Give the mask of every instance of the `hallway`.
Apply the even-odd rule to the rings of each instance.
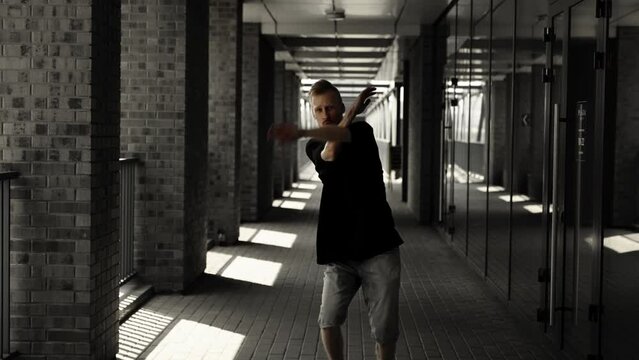
[[[316,322],[320,301],[322,281],[321,268],[315,264],[314,242],[321,184],[307,176],[285,199],[277,200],[264,222],[242,224],[241,245],[228,247],[214,247],[208,252],[206,272],[186,295],[175,294],[157,295],[120,327],[120,352],[117,359],[147,358],[152,359],[325,359]],[[405,205],[397,200],[400,187],[393,185],[394,191],[389,195],[398,228],[406,243],[401,248],[403,267],[400,305],[402,334],[399,341],[397,359],[560,359],[558,355],[531,339],[529,334],[519,327],[495,294],[433,230],[418,225]],[[362,297],[358,293],[349,310],[349,317],[344,329],[348,359],[375,359]]]

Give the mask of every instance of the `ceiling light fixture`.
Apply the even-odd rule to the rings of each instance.
[[[345,19],[345,11],[342,9],[338,9],[332,8],[334,9],[329,9],[325,10],[325,13],[327,20],[332,21],[341,21]]]

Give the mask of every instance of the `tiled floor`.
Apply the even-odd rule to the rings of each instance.
[[[280,201],[263,223],[243,224],[242,235],[244,241],[234,247],[215,247],[209,252],[207,272],[186,296],[178,294],[157,296],[120,327],[120,359],[148,358],[157,359],[325,359],[316,322],[321,291],[322,270],[315,262],[314,239],[321,184],[312,180],[303,182]],[[530,338],[516,324],[493,292],[433,230],[417,225],[411,214],[402,203],[396,201],[394,192],[390,197],[398,228],[406,242],[401,248],[403,267],[400,305],[402,334],[398,346],[397,359],[556,359],[561,358]],[[362,297],[358,294],[349,310],[349,317],[344,329],[348,359],[375,359]],[[399,191],[399,185],[394,185],[395,191]]]

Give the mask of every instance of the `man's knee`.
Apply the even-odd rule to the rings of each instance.
[[[398,341],[399,337],[399,332],[398,328],[391,325],[391,326],[384,328],[377,328],[372,330],[372,336],[377,344],[384,346],[386,345],[393,346]]]

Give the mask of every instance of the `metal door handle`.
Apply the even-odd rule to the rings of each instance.
[[[582,178],[582,163],[585,155],[582,151],[584,150],[585,129],[587,118],[586,102],[577,102],[577,127],[576,150],[575,177],[575,226],[573,244],[574,253],[573,274],[573,311],[574,325],[578,324],[579,289],[580,273],[580,251],[581,229],[581,200]]]
[[[549,266],[550,270],[549,277],[549,297],[548,302],[549,310],[549,326],[553,326],[554,314],[555,278],[556,248],[559,216],[560,210],[558,204],[558,192],[559,144],[559,104],[555,103],[553,106],[553,124],[553,145],[552,149],[553,153],[552,158],[553,158],[552,167],[553,171],[552,178],[552,204],[550,249],[550,262]]]

